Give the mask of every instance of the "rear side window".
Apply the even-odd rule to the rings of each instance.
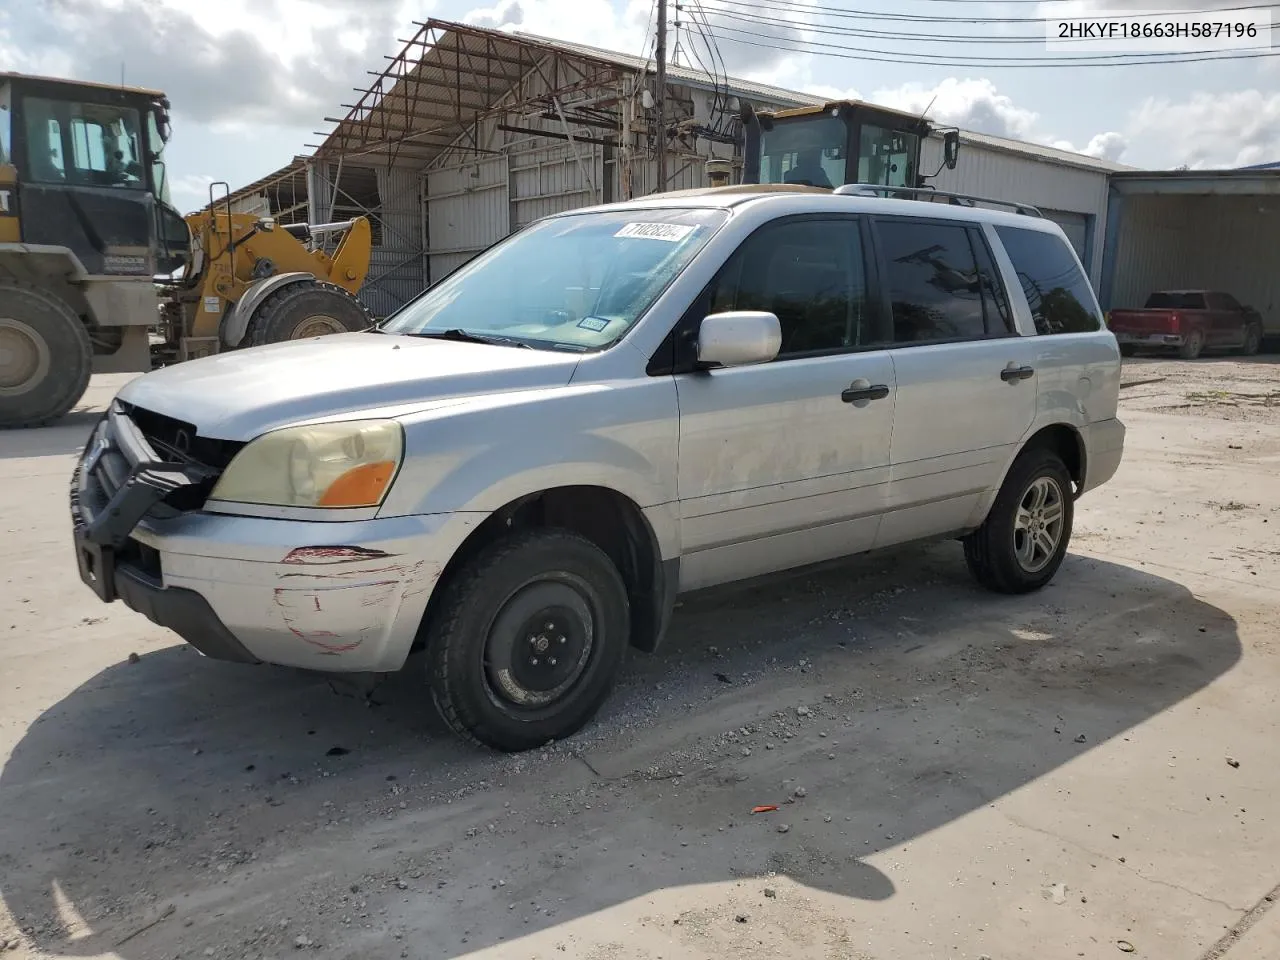
[[[981,260],[975,250],[971,232],[965,224],[943,224],[928,221],[878,220],[875,225],[886,273],[885,281],[891,305],[894,343],[984,338],[1009,332],[1001,308],[998,287],[983,252]]]
[[[1200,310],[1206,308],[1206,298],[1204,294],[1192,292],[1188,293],[1178,292],[1158,292],[1151,294],[1144,307],[1151,309],[1167,309]],[[1220,304],[1212,304],[1216,309]]]
[[[1070,248],[1065,241],[1053,234],[1016,227],[997,226],[996,231],[1012,262],[1030,307],[1037,332],[1042,335],[1087,332],[1101,329],[1102,323],[1087,279],[1079,267]]]

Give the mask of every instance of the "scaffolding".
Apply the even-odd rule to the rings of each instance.
[[[414,24],[416,30],[371,78],[342,116],[324,118],[333,125],[306,157],[232,196],[268,195],[274,214],[325,223],[363,213],[374,226],[374,259],[361,296],[376,314],[389,313],[445,272],[533,218],[562,209],[701,184],[703,162],[714,157],[740,162],[737,111],[748,103],[758,109],[804,105],[815,100],[775,88],[712,76],[688,67],[668,66],[666,97],[657,98],[654,64],[647,58],[431,18]],[[671,171],[666,183],[659,185],[654,160],[659,137],[664,138]],[[657,102],[666,103],[663,118],[654,113]]]

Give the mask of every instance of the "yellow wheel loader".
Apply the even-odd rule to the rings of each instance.
[[[171,204],[162,152],[169,135],[169,101],[160,91],[0,72],[0,429],[36,426],[61,418],[82,398],[92,373],[146,371],[152,366],[151,330],[158,326],[165,341],[155,349],[157,362],[167,363],[234,348],[367,327],[373,319],[355,296],[366,276],[370,257],[370,228],[365,218],[308,229],[231,211],[229,202],[184,219]],[[312,236],[332,236],[338,229],[346,232],[332,256],[312,244]]]
[[[229,198],[218,204],[213,198],[214,183],[208,209],[185,218],[191,239],[191,252],[181,278],[163,285],[159,327],[164,343],[153,348],[153,360],[165,365],[229,349],[364,329],[373,323],[373,317],[355,295],[366,277],[371,254],[371,226],[365,217],[325,225],[277,224],[270,218],[232,212]],[[332,255],[325,252],[320,238],[341,232],[342,236]]]

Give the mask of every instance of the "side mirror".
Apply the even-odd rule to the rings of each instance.
[[[943,141],[944,163],[947,169],[955,170],[957,163],[960,142],[959,140],[959,131],[952,130],[945,133]]]
[[[700,364],[717,364],[725,367],[765,363],[775,359],[781,345],[781,329],[777,316],[768,312],[734,311],[709,315],[703,319],[697,334],[697,358]]]

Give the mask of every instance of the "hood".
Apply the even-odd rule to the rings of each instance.
[[[568,383],[579,359],[577,354],[382,334],[338,334],[223,353],[162,368],[133,380],[118,393],[121,401],[193,424],[203,437],[247,441],[265,431],[295,422],[386,407],[426,407],[437,401],[489,393],[563,386]]]

